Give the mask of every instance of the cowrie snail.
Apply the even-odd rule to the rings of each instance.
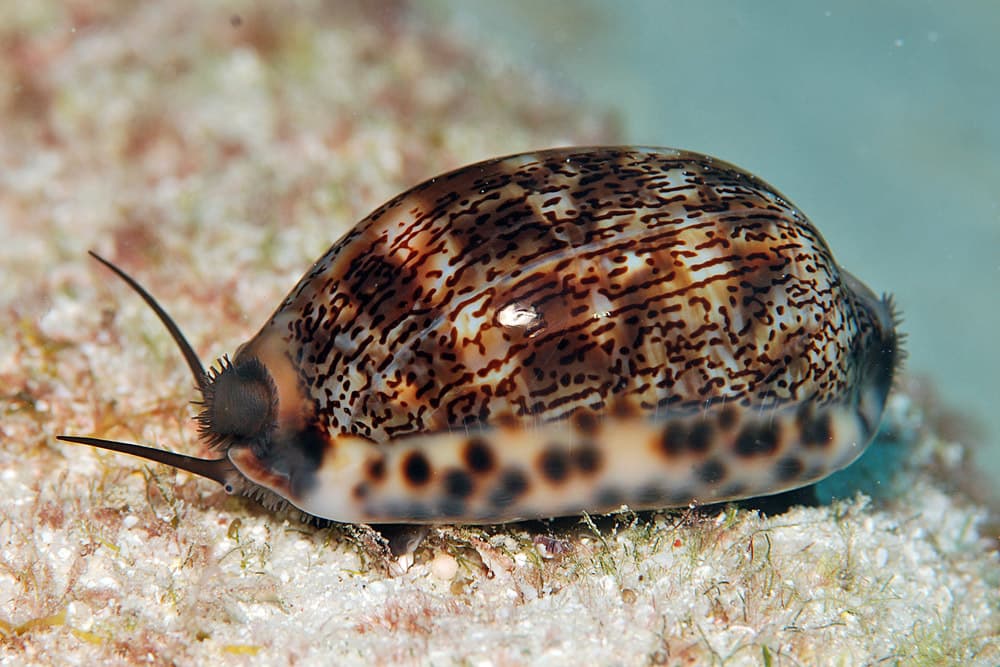
[[[180,347],[204,400],[198,420],[202,438],[219,457],[200,459],[128,443],[67,435],[60,439],[140,456],[216,480],[232,493],[255,496],[268,504],[285,500],[309,515],[344,522],[487,523],[541,517],[709,503],[781,492],[811,483],[853,462],[874,437],[900,356],[892,306],[836,264],[821,234],[797,208],[760,178],[712,157],[660,147],[553,148],[469,165],[421,183],[372,212],[320,257],[253,338],[207,371],[170,317],[135,280],[100,257],[152,307]]]

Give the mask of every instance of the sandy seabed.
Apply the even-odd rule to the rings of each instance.
[[[1000,660],[1000,567],[988,512],[940,481],[968,472],[962,442],[943,436],[928,404],[905,390],[892,401],[884,434],[855,483],[841,482],[847,498],[769,516],[734,507],[486,528],[434,528],[414,554],[393,559],[377,535],[363,527],[314,528],[226,495],[209,482],[127,458],[54,442],[59,433],[93,434],[202,454],[191,418],[192,380],[165,331],[139,300],[85,254],[94,248],[140,278],[172,313],[205,360],[217,358],[251,336],[308,265],[353,223],[387,198],[430,175],[478,159],[546,146],[615,141],[615,123],[552,85],[394,3],[288,3],[270,9],[186,1],[167,4],[11,3],[0,9],[0,313],[0,538],[0,660],[5,664],[460,664],[795,665],[808,664],[997,664]]]

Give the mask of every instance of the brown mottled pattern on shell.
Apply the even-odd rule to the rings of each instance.
[[[689,414],[715,400],[769,408],[808,399],[818,405],[847,398],[859,379],[850,349],[871,325],[872,314],[857,304],[819,233],[798,210],[759,179],[731,165],[696,154],[629,148],[572,148],[502,158],[458,170],[423,183],[380,207],[325,253],[267,325],[278,330],[330,435],[350,432],[383,444],[408,435],[500,422],[525,426],[584,413],[646,415],[656,418]]]

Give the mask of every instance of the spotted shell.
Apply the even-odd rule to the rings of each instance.
[[[314,264],[255,337],[199,380],[206,406],[200,418],[204,439],[223,453],[212,476],[234,492],[281,497],[310,515],[346,522],[500,522],[529,518],[717,502],[776,493],[816,481],[854,461],[874,436],[899,358],[891,305],[838,266],[821,235],[801,212],[768,184],[737,167],[704,155],[662,148],[599,147],[546,150],[485,161],[428,180],[392,199],[361,221]]]

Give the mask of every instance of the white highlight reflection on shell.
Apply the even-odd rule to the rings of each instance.
[[[530,328],[537,324],[540,318],[539,314],[533,306],[526,304],[516,302],[512,302],[502,307],[497,314],[497,320],[500,325],[508,327]]]

